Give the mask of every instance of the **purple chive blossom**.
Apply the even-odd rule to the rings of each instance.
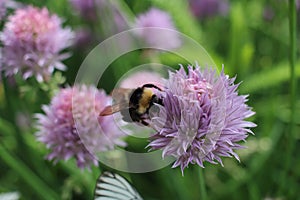
[[[110,25],[113,26],[113,33],[118,33],[129,29],[129,25],[127,24],[129,24],[125,17],[123,16],[121,12],[119,12],[116,8],[112,8],[113,20],[115,22]]]
[[[100,7],[101,9],[101,7],[104,2],[101,0],[70,0],[70,2],[72,5],[84,19],[88,20],[93,21],[97,19],[97,12]]]
[[[266,6],[263,11],[263,18],[268,21],[270,21],[274,18],[275,14],[273,8],[269,6]]]
[[[62,28],[62,21],[58,16],[50,14],[46,7],[41,9],[29,6],[30,7],[23,8],[16,10],[14,14],[8,17],[8,19],[0,36],[0,39],[3,45],[2,53],[3,65],[0,70],[5,71],[6,76],[9,76],[21,72],[24,79],[33,76],[35,76],[39,82],[50,79],[51,74],[55,68],[62,70],[65,70],[65,65],[62,64],[61,60],[65,59],[69,54],[61,54],[60,52],[71,45],[73,37],[72,31],[68,28]]]
[[[244,141],[252,131],[249,128],[257,126],[253,123],[244,120],[255,113],[246,105],[248,95],[238,95],[237,89],[239,84],[234,84],[235,78],[230,78],[222,72],[217,76],[216,71],[212,69],[201,70],[197,64],[196,67],[189,66],[187,74],[183,67],[175,73],[171,73],[166,83],[166,87],[163,100],[164,106],[160,106],[160,111],[152,120],[151,126],[158,132],[152,138],[149,145],[152,150],[159,149],[163,149],[163,157],[168,156],[174,156],[176,160],[172,167],[180,166],[182,171],[190,164],[197,164],[202,167],[205,161],[216,164],[218,161],[223,167],[221,157],[234,157],[239,160],[238,156],[233,150],[243,148],[239,143],[240,141]]]
[[[172,49],[177,48],[180,46],[181,42],[179,37],[177,33],[175,32],[176,30],[171,17],[168,13],[158,9],[154,8],[153,8],[149,10],[149,11],[138,16],[135,23],[134,28],[140,28],[135,33],[149,45],[152,46],[158,46],[162,48]],[[150,26],[152,28],[160,28],[161,30],[162,31],[154,30],[149,30]]]
[[[81,50],[88,47],[94,42],[96,41],[96,39],[92,32],[90,30],[82,28],[79,29],[75,31],[74,47],[80,50]]]
[[[211,17],[218,15],[224,16],[228,14],[229,6],[229,4],[227,0],[190,0],[189,2],[190,8],[192,12],[194,15],[195,16],[200,19],[203,19]]]
[[[127,145],[120,138],[125,135],[115,126],[113,116],[98,117],[99,113],[110,103],[111,99],[103,90],[99,90],[92,86],[75,86],[71,88],[67,88],[63,89],[57,94],[53,98],[50,105],[44,105],[42,108],[45,114],[37,114],[37,126],[38,130],[37,135],[38,140],[46,144],[47,148],[51,150],[51,152],[47,157],[48,160],[53,160],[56,162],[60,160],[67,160],[73,157],[77,160],[78,167],[82,168],[86,167],[89,168],[92,164],[96,166],[98,165],[97,159],[93,155],[97,153],[113,149],[116,145],[123,146]]]
[[[129,27],[128,23],[121,13],[120,13],[116,7],[107,1],[103,0],[69,0],[72,5],[79,15],[85,20],[98,24],[97,26],[102,25],[103,27],[103,34],[107,36],[124,31],[125,30],[129,29]]]
[[[1,22],[3,18],[6,14],[6,0],[0,0],[0,20]]]
[[[0,0],[0,23],[6,15],[7,13],[7,9],[11,8],[12,9],[17,8],[19,6],[18,3],[15,2],[11,0]]]

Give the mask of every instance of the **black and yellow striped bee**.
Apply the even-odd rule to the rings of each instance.
[[[149,115],[149,110],[154,104],[158,104],[163,105],[162,99],[157,96],[151,88],[153,88],[159,91],[163,91],[159,87],[153,84],[144,84],[143,86],[135,89],[118,88],[113,90],[112,96],[117,102],[113,105],[107,106],[100,114],[100,116],[105,116],[110,115],[119,111],[123,117],[123,120],[127,122],[139,122],[148,127],[149,123],[145,121],[145,116]]]

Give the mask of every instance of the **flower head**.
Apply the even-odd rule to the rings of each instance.
[[[267,21],[271,21],[273,19],[275,14],[273,8],[269,6],[266,6],[263,11],[263,18]]]
[[[229,8],[229,4],[227,0],[190,0],[189,2],[192,13],[198,18],[203,19],[211,17],[218,15],[223,15],[221,16],[227,15]]]
[[[5,16],[6,12],[6,0],[0,0],[0,21],[2,21],[2,18]]]
[[[18,7],[18,3],[17,3],[12,0],[0,0],[0,20],[1,22],[7,13],[7,9],[10,8],[12,9]]]
[[[152,137],[152,142],[148,145],[153,149],[163,149],[163,156],[174,156],[176,160],[173,167],[180,166],[182,171],[187,167],[189,163],[196,164],[202,167],[204,160],[213,163],[219,162],[222,166],[221,156],[229,157],[234,156],[237,160],[239,156],[233,151],[242,147],[238,142],[245,140],[251,131],[248,127],[255,127],[254,123],[245,121],[245,119],[251,116],[255,113],[246,105],[247,97],[238,95],[237,90],[238,85],[234,85],[235,78],[228,78],[222,70],[220,75],[216,77],[216,70],[210,69],[200,70],[199,66],[193,67],[189,65],[187,74],[183,67],[175,73],[170,73],[170,77],[167,81],[163,103],[157,116],[152,118],[152,126],[157,130],[157,134]]]
[[[100,8],[102,3],[102,0],[70,0],[70,2],[72,5],[79,13],[82,17],[88,20],[92,20],[92,21],[96,19],[97,17],[97,12],[98,8]],[[100,7],[98,7],[99,5]]]
[[[111,98],[106,95],[104,91],[100,90],[92,86],[84,86],[75,86],[72,88],[66,88],[61,90],[52,100],[50,105],[43,106],[43,110],[46,114],[37,114],[37,126],[38,130],[37,135],[38,140],[46,144],[47,148],[51,149],[51,153],[47,157],[47,159],[56,161],[61,160],[67,160],[73,156],[77,161],[77,165],[81,168],[88,167],[92,164],[98,165],[97,160],[93,155],[98,152],[102,152],[113,149],[116,145],[125,146],[126,144],[119,138],[125,135],[115,126],[112,116],[98,118],[99,113],[109,104]]]
[[[8,20],[0,37],[1,42],[3,43],[3,47],[2,51],[3,55],[3,65],[1,70],[5,71],[6,75],[15,74],[20,71],[25,79],[31,76],[35,76],[39,82],[49,78],[55,67],[56,68],[62,70],[66,68],[61,62],[61,60],[67,57],[67,54],[59,54],[62,50],[70,46],[73,36],[72,31],[68,28],[63,29],[61,26],[62,20],[55,15],[51,15],[46,8],[41,9],[29,6],[29,7],[18,9],[13,15],[9,16]]]
[[[90,30],[82,28],[75,30],[74,44],[75,45],[73,46],[82,51],[82,49],[89,47],[92,43],[96,41],[96,39],[92,32]]]
[[[143,39],[148,45],[152,46],[158,46],[161,48],[172,48],[170,49],[176,48],[180,46],[181,42],[171,17],[168,13],[158,9],[154,8],[152,8],[147,12],[142,14],[137,17],[134,27],[139,28],[137,31],[137,35]],[[160,28],[158,29],[146,29],[148,28]]]

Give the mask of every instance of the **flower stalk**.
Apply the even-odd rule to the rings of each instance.
[[[290,46],[290,82],[291,102],[290,101],[291,109],[291,115],[290,128],[290,132],[291,136],[289,138],[293,139],[295,135],[296,128],[295,123],[296,125],[296,101],[297,95],[296,97],[297,85],[296,70],[295,66],[296,62],[296,58],[297,50],[296,46],[297,42],[296,35],[296,4],[295,0],[289,0],[289,16]]]
[[[29,169],[26,165],[19,161],[12,155],[1,145],[0,146],[0,158],[10,167],[23,178],[25,182],[33,188],[42,199],[59,199],[59,196],[42,181],[34,172]]]
[[[198,168],[199,179],[200,187],[200,194],[201,200],[207,200],[207,192],[205,182],[204,173],[204,169],[202,168]]]
[[[290,61],[290,107],[291,111],[288,136],[287,134],[286,136],[287,146],[287,150],[286,155],[288,155],[285,164],[285,173],[283,173],[283,180],[281,184],[281,192],[288,181],[289,171],[292,161],[293,157],[292,154],[295,148],[296,140],[295,142],[296,130],[296,110],[297,86],[296,67],[295,69],[296,59],[296,55],[297,51],[296,46],[296,4],[295,0],[289,0],[289,21],[290,43],[290,53],[289,57]]]
[[[297,51],[296,46],[296,4],[295,0],[289,0],[289,6],[288,10],[289,16],[289,21],[290,43],[290,50],[289,54],[290,66],[290,107],[291,111],[290,114],[290,118],[288,134],[284,135],[287,142],[286,145],[287,145],[286,150],[286,155],[288,155],[284,166],[285,168],[284,172],[282,174],[282,179],[280,187],[280,191],[279,189],[278,192],[279,194],[283,192],[284,188],[288,181],[289,175],[289,171],[292,161],[293,157],[292,154],[295,148],[296,140],[295,142],[296,130],[296,102],[297,94],[296,96],[297,86],[297,81],[295,63],[296,65],[296,55]]]

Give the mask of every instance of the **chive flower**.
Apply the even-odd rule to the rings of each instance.
[[[37,139],[45,144],[47,148],[51,151],[47,158],[49,160],[54,160],[54,162],[58,162],[60,160],[67,160],[73,157],[77,162],[78,168],[88,168],[92,165],[98,166],[98,162],[94,154],[114,149],[115,145],[126,146],[126,143],[121,140],[124,135],[115,124],[115,122],[112,116],[98,117],[99,113],[110,103],[111,99],[103,90],[99,90],[93,86],[82,85],[61,89],[52,99],[50,105],[44,105],[42,108],[45,114],[37,114]]]
[[[173,49],[177,48],[181,45],[181,41],[177,32],[173,21],[171,17],[167,12],[160,10],[156,8],[151,8],[150,10],[137,16],[134,26],[134,28],[138,28],[135,34],[142,39],[147,45],[153,46],[157,46],[168,49]],[[146,28],[158,28],[151,30]],[[158,31],[160,32],[158,35]],[[161,29],[161,31],[158,30]]]
[[[47,8],[38,8],[30,6],[27,7],[17,9],[14,14],[9,16],[7,21],[4,26],[4,30],[0,35],[0,40],[3,46],[2,51],[2,66],[0,66],[0,71],[4,71],[7,76],[13,75],[19,72],[21,73],[23,78],[26,79],[33,76],[40,82],[48,80],[55,68],[63,71],[66,67],[61,61],[69,56],[68,54],[60,52],[72,44],[73,34],[70,28],[62,28],[62,20],[55,14],[51,15]]]
[[[249,128],[257,126],[253,123],[245,120],[245,119],[254,115],[254,113],[246,103],[248,95],[239,95],[237,89],[240,84],[234,84],[235,78],[229,78],[223,71],[218,75],[215,69],[201,69],[196,63],[196,67],[188,66],[188,72],[181,66],[180,70],[175,72],[170,72],[169,77],[165,84],[166,88],[163,95],[163,106],[157,105],[160,107],[159,111],[151,120],[151,125],[157,132],[151,139],[149,146],[151,150],[162,149],[162,157],[169,156],[173,156],[176,160],[172,167],[180,166],[182,173],[189,164],[196,164],[204,168],[204,162],[207,161],[214,164],[219,163],[223,166],[221,157],[234,157],[239,160],[238,156],[233,150],[243,148],[239,141],[244,141],[252,131]]]

